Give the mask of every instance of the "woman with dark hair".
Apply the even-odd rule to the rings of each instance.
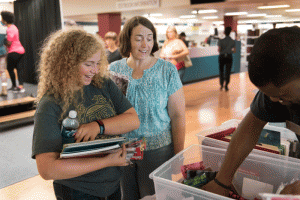
[[[22,76],[20,73],[19,63],[25,52],[25,50],[21,43],[19,39],[19,31],[17,27],[13,24],[14,22],[14,14],[8,11],[2,11],[1,14],[2,19],[1,22],[4,26],[7,26],[7,40],[6,45],[8,50],[7,61],[7,69],[9,73],[10,79],[11,77],[12,86],[13,87],[8,90],[13,90],[13,92],[20,92],[22,93],[26,91],[23,87],[23,83]],[[18,70],[17,71],[19,85],[17,88],[16,81],[16,76],[14,72],[14,69]]]
[[[128,99],[137,111],[141,123],[139,128],[124,135],[128,138],[137,138],[144,137],[146,140],[146,148],[142,160],[133,161],[133,167],[125,167],[123,178],[121,180],[121,187],[123,199],[136,200],[155,193],[153,180],[149,178],[149,174],[184,148],[185,130],[185,104],[184,95],[181,82],[177,70],[173,64],[160,58],[155,58],[152,54],[158,50],[156,31],[152,23],[146,18],[138,16],[132,18],[126,22],[120,34],[120,52],[125,58],[115,62],[110,65],[110,70],[128,78],[129,82],[126,94]]]

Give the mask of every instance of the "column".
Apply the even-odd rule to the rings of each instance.
[[[118,34],[120,33],[121,27],[121,13],[101,13],[103,14],[98,14],[98,21],[99,35],[103,38],[108,31],[112,31],[117,33]]]
[[[232,31],[237,32],[237,18],[234,16],[224,16],[224,28],[227,27],[231,27],[232,29]]]

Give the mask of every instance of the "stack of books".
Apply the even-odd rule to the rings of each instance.
[[[92,157],[101,157],[109,154],[114,153],[121,149],[123,144],[125,144],[127,153],[127,159],[138,160],[143,158],[142,154],[145,147],[145,139],[134,139],[128,140],[124,137],[118,136],[110,136],[104,135],[92,141],[76,143],[65,144],[60,154],[60,158],[69,158]]]

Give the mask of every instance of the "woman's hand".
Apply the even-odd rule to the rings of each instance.
[[[95,140],[96,136],[100,133],[100,128],[97,122],[91,122],[89,123],[80,125],[80,126],[75,134],[74,139],[75,137],[76,143],[90,141]]]
[[[126,149],[125,144],[123,144],[122,149],[119,150],[115,153],[114,153],[107,155],[107,158],[110,162],[111,160],[111,166],[125,166],[129,165],[129,163],[126,159],[127,152]]]

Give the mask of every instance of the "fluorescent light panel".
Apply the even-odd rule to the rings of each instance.
[[[283,16],[281,15],[267,15],[264,17],[269,18],[279,18]]]
[[[187,18],[185,19],[192,18],[196,18],[196,15],[183,15],[178,18]]]
[[[203,14],[210,13],[214,13],[218,12],[218,11],[214,9],[210,9],[208,10],[198,10],[198,14]]]
[[[226,16],[239,15],[246,15],[249,13],[245,12],[228,12],[230,13],[225,13]]]
[[[287,12],[300,12],[300,9],[286,9],[288,10],[284,10]]]
[[[201,18],[205,19],[217,19],[219,17],[217,16],[206,16]]]
[[[262,13],[264,14],[248,14],[247,17],[263,17],[267,15],[268,14]]]
[[[286,8],[291,6],[289,5],[273,5],[271,6],[260,6],[256,8],[261,9],[269,9],[282,8]]]
[[[150,16],[153,17],[163,16],[163,14],[161,13],[151,13]]]

